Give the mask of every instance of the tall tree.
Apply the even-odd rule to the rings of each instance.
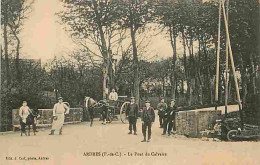
[[[155,10],[155,21],[162,25],[162,29],[167,29],[167,32],[169,36],[173,54],[172,55],[170,78],[171,82],[171,97],[174,98],[177,96],[175,94],[176,90],[176,84],[177,80],[176,71],[177,49],[176,50],[177,44],[176,40],[178,36],[178,32],[180,24],[180,10],[179,5],[175,4],[177,3],[172,3],[175,1],[165,1],[161,3],[159,4],[161,5],[156,5]]]
[[[117,0],[119,1],[113,1],[116,5],[120,7],[119,11],[121,11],[120,15],[120,19],[119,21],[123,28],[130,29],[130,33],[132,44],[133,55],[134,85],[134,95],[136,99],[137,103],[139,103],[140,95],[139,90],[140,92],[140,81],[139,68],[138,51],[136,39],[136,35],[138,31],[141,33],[145,28],[146,23],[149,21],[151,14],[151,5],[150,1],[142,0],[127,0],[123,1]]]
[[[70,1],[66,6],[67,11],[62,12],[59,14],[63,22],[67,24],[71,28],[72,36],[77,39],[78,42],[96,58],[102,58],[102,63],[103,83],[103,97],[106,97],[107,82],[108,76],[108,71],[110,63],[111,56],[110,52],[112,45],[116,42],[111,40],[117,38],[119,26],[115,23],[117,19],[119,10],[117,6],[113,3],[108,0],[101,1],[97,0],[77,0],[75,1]],[[95,49],[98,49],[101,55],[95,53]],[[91,44],[96,46],[95,48],[91,47]]]
[[[21,80],[21,75],[22,77],[19,67],[20,54],[21,44],[21,40],[19,35],[21,30],[22,30],[23,23],[24,21],[27,17],[31,7],[34,1],[29,2],[25,0],[11,0],[10,3],[10,8],[12,15],[12,16],[8,23],[8,27],[10,28],[10,34],[15,37],[16,43],[16,53],[15,58],[16,74],[16,78],[18,82]]]
[[[10,109],[10,97],[12,85],[13,80],[12,80],[10,64],[11,56],[12,51],[9,51],[9,47],[13,47],[14,43],[15,45],[15,39],[17,43],[16,52],[17,64],[16,66],[18,66],[19,61],[20,39],[18,36],[18,28],[20,31],[21,27],[21,25],[20,21],[24,18],[20,15],[24,15],[24,13],[27,9],[23,7],[20,7],[26,2],[24,0],[20,1],[21,0],[4,0],[2,1],[1,2],[1,21],[2,19],[1,25],[3,28],[3,38],[4,43],[3,45],[4,49],[4,53],[5,59],[4,58],[5,66],[5,70],[0,70],[6,74],[3,74],[6,81],[4,81],[5,87],[4,85],[5,90],[4,95],[5,104],[4,108],[0,108],[2,109],[0,110],[5,109],[7,114],[9,113]],[[18,71],[19,71],[18,67],[16,67],[15,73],[16,72],[19,76]],[[4,98],[1,98],[1,101],[3,104],[2,99]],[[30,3],[26,5],[30,6]],[[11,26],[15,24],[17,26]],[[3,115],[0,115],[1,118],[2,116]],[[18,24],[16,23],[19,22]],[[1,125],[0,128],[1,130]]]

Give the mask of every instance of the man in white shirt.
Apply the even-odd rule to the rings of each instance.
[[[25,101],[23,101],[23,105],[20,107],[19,112],[20,120],[21,130],[22,132],[20,133],[25,133],[26,135],[25,128],[26,120],[28,116],[31,112],[30,108],[27,106],[27,102]]]
[[[109,95],[109,100],[112,101],[117,101],[118,100],[118,96],[117,91],[116,93],[114,88],[113,88],[111,93]]]
[[[70,110],[68,106],[63,102],[63,98],[61,97],[59,97],[58,100],[59,100],[58,103],[55,104],[53,110],[53,120],[51,132],[49,135],[54,135],[54,131],[57,130],[59,130],[59,134],[62,135],[62,127],[64,123],[64,121],[65,115],[63,114],[69,114],[69,110]]]
[[[113,88],[111,93],[109,95],[109,105],[112,106],[116,106],[116,101],[118,100],[118,96],[117,91],[116,93],[114,88]]]

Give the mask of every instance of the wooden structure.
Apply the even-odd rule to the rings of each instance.
[[[225,73],[226,77],[225,86],[225,107],[226,105],[225,113],[227,113],[227,102],[228,94],[227,90],[228,84],[228,78],[227,80],[228,71],[229,65],[228,67],[229,59],[230,59],[231,66],[234,78],[235,87],[237,100],[239,108],[241,122],[241,126],[243,129],[243,123],[242,106],[239,89],[237,77],[233,56],[230,40],[229,30],[228,23],[228,16],[227,11],[228,13],[228,8],[229,7],[225,8],[225,0],[219,0],[219,15],[218,34],[218,46],[217,51],[216,74],[216,78],[215,97],[215,110],[217,111],[218,98],[219,78],[219,65],[220,43],[220,36],[221,20],[221,16],[223,12],[226,37],[226,52]],[[227,7],[229,3],[229,0],[227,0]]]

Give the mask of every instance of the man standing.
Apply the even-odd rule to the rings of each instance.
[[[165,116],[163,132],[162,136],[163,135],[167,134],[166,133],[167,130],[168,132],[168,136],[170,136],[172,128],[173,128],[173,126],[175,118],[175,112],[177,112],[177,107],[175,105],[175,99],[172,99],[170,103],[170,105],[167,110]]]
[[[83,115],[82,119],[83,121],[87,121],[89,116],[88,112],[87,114],[88,110],[88,102],[90,98],[90,97],[85,96],[85,98],[83,102]]]
[[[160,127],[161,128],[163,128],[164,119],[167,108],[167,104],[165,102],[164,98],[162,98],[160,103],[158,104],[157,108],[159,117]]]
[[[54,135],[54,131],[57,130],[59,130],[59,134],[62,135],[62,127],[64,123],[64,121],[65,115],[63,114],[69,114],[69,110],[70,110],[68,106],[63,102],[63,98],[61,97],[58,98],[58,103],[55,104],[53,110],[53,120],[51,132],[49,135]]]
[[[101,112],[103,123],[101,124],[106,125],[106,123],[108,115],[108,108],[109,106],[106,100],[106,98],[105,98],[100,102],[101,104],[101,106],[102,112]]]
[[[96,102],[93,98],[89,97],[86,97],[85,100],[85,105],[86,113],[87,115],[87,111],[90,119],[90,126],[94,125],[93,124],[94,114],[94,107],[96,103]]]
[[[27,120],[26,120],[29,115],[31,112],[30,108],[27,106],[27,101],[23,101],[23,103],[19,110],[20,121],[21,129],[21,136],[23,132],[26,136],[27,135],[25,129],[25,127]]]
[[[146,142],[146,131],[148,127],[148,138],[147,142],[150,142],[151,136],[151,129],[152,123],[153,123],[155,119],[155,115],[154,110],[150,105],[150,101],[146,101],[145,106],[147,106],[143,108],[142,117],[141,116],[142,122],[142,128],[144,139],[140,142]]]
[[[132,128],[134,131],[134,135],[137,135],[136,131],[137,133],[136,125],[138,114],[138,106],[135,102],[135,97],[131,97],[131,101],[126,110],[126,116],[128,117],[129,125],[129,131],[131,131],[127,134],[132,134]]]

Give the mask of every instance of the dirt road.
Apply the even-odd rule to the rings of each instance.
[[[49,165],[82,165],[113,164],[124,165],[133,164],[137,165],[152,164],[164,165],[168,164],[175,165],[202,165],[255,165],[260,164],[260,142],[225,142],[203,141],[200,139],[190,139],[183,137],[170,137],[161,135],[162,131],[158,124],[158,118],[156,121],[153,125],[152,130],[152,141],[149,143],[141,143],[142,138],[141,129],[141,121],[138,122],[138,135],[128,135],[128,125],[117,121],[103,126],[100,121],[95,121],[94,126],[90,128],[89,123],[83,123],[64,126],[63,136],[58,135],[48,136],[49,130],[40,130],[36,136],[27,136],[20,137],[19,132],[0,135],[0,165],[22,164]]]

